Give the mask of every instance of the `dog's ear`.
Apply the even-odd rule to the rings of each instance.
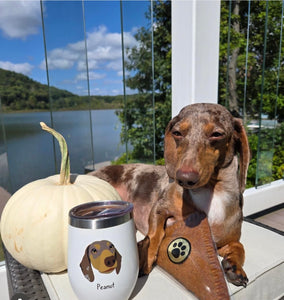
[[[236,150],[240,155],[239,174],[239,183],[241,191],[243,193],[245,189],[247,172],[249,164],[250,158],[250,152],[248,140],[246,132],[241,119],[235,118],[234,119],[235,140],[235,144]]]
[[[115,255],[117,263],[116,272],[118,274],[119,274],[121,267],[121,260],[122,258],[120,254],[116,248],[116,250]]]
[[[90,245],[86,248],[85,253],[80,264],[80,269],[81,267],[82,272],[86,278],[87,279],[91,282],[95,281],[94,280],[94,275],[91,264],[89,256],[89,251]]]

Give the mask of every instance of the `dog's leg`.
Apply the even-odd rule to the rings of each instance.
[[[248,282],[248,280],[247,276],[242,267],[244,263],[245,257],[245,253],[243,245],[239,242],[231,242],[220,248],[218,250],[219,255],[223,257],[222,264],[224,271],[228,281],[238,286],[242,286],[246,287]]]
[[[165,233],[165,225],[167,218],[167,212],[162,210],[158,210],[158,204],[153,207],[149,219],[150,221],[149,226],[149,230],[147,236],[143,240],[138,243],[139,259],[139,267],[140,269],[139,276],[145,275],[150,273],[156,260],[157,260],[157,256],[160,244],[164,237]]]

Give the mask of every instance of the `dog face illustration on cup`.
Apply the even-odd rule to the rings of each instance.
[[[80,264],[80,267],[85,277],[91,282],[93,282],[95,278],[93,269],[94,269],[101,273],[105,274],[109,274],[115,270],[118,275],[121,267],[121,259],[122,259],[120,254],[115,247],[110,241],[106,240],[96,241],[88,245],[85,251],[85,253]]]

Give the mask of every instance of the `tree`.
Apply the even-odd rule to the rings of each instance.
[[[249,1],[221,1],[220,52],[219,77],[219,99],[221,104],[226,105],[231,112],[235,114],[241,114],[243,109],[244,101],[245,76],[247,71],[246,102],[245,109],[247,114],[252,118],[257,117],[260,113],[260,106],[263,110],[262,113],[274,119],[276,100],[277,99],[277,117],[280,122],[284,119],[284,104],[282,95],[284,91],[284,78],[283,73],[284,67],[280,64],[281,72],[279,87],[279,94],[277,98],[276,93],[276,87],[279,51],[279,46],[282,48],[282,58],[284,53],[284,45],[279,45],[280,40],[281,23],[282,1],[250,1],[250,19],[248,52],[246,52],[247,41],[248,15],[248,9]],[[229,11],[231,7],[231,15],[229,53],[227,53],[228,47],[228,28]],[[268,8],[267,22],[266,51],[264,54],[265,34],[266,8]],[[262,76],[263,64],[265,59],[264,71],[264,80]],[[227,67],[229,64],[228,75],[228,82],[226,81],[227,77]],[[245,70],[246,62],[247,58],[247,70]],[[261,105],[261,99],[263,99],[263,105]],[[264,88],[261,87],[264,81]]]
[[[239,45],[236,45],[232,50],[231,59],[229,60],[228,81],[228,86],[229,94],[228,105],[229,109],[233,115],[239,116],[238,107],[237,83],[236,74],[237,66],[237,62],[239,54],[240,49]],[[240,0],[237,0],[234,5],[233,13],[234,17],[232,21],[232,27],[236,35],[240,35],[240,31],[239,10]]]
[[[262,125],[264,118],[276,119],[280,124],[284,120],[284,95],[283,56],[284,52],[283,41],[280,45],[282,10],[282,1],[238,1],[221,1],[221,8],[220,50],[219,79],[219,95],[220,103],[227,106],[230,111],[236,115],[242,115],[245,121],[256,119],[260,120]],[[252,154],[252,158],[248,172],[248,185],[261,184],[283,177],[283,151],[281,151],[283,144],[283,134],[279,139],[278,134],[282,132],[283,124],[274,129],[266,126],[256,132],[251,132],[249,137]],[[247,34],[249,34],[249,43],[247,49]],[[230,13],[231,11],[231,22],[228,27]],[[227,41],[230,32],[229,48]],[[281,50],[281,58],[279,61],[279,50]],[[250,17],[250,22],[248,25],[248,17]],[[278,80],[278,70],[280,75]]]
[[[146,16],[149,21],[148,28],[141,27],[136,34],[135,37],[139,45],[127,50],[126,70],[131,73],[126,80],[126,84],[129,88],[138,90],[139,96],[136,101],[127,100],[125,105],[122,111],[118,112],[119,117],[123,125],[121,137],[123,143],[130,142],[133,147],[132,158],[136,160],[148,160],[153,161],[153,149],[155,140],[156,159],[163,157],[163,139],[165,127],[171,116],[171,1],[153,1],[154,39],[154,80],[152,77],[152,42],[151,35],[152,33],[150,8]],[[155,101],[153,107],[153,96]],[[127,135],[123,135],[126,130]]]

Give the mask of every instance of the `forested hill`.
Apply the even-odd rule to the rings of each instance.
[[[2,109],[4,111],[33,110],[50,110],[49,91],[52,101],[52,109],[85,109],[89,108],[96,109],[104,109],[117,108],[121,107],[123,100],[123,96],[95,96],[87,97],[75,95],[68,91],[52,87],[48,90],[48,86],[35,81],[28,77],[22,74],[5,70],[0,68],[0,93]]]

